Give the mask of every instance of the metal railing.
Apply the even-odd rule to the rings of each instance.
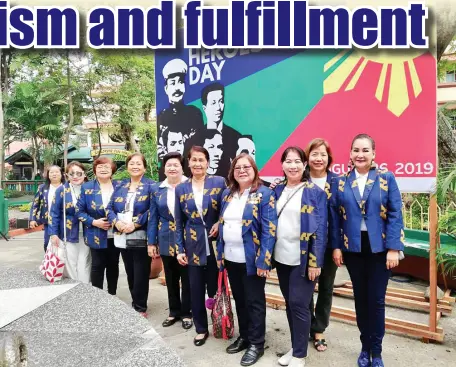
[[[5,190],[9,190],[21,192],[24,192],[24,194],[35,194],[37,191],[40,184],[44,183],[44,180],[4,180],[6,181],[1,181],[1,188]]]
[[[429,230],[429,225],[430,211],[429,206],[421,203],[418,199],[414,199],[412,202],[406,205],[403,200],[402,209],[403,219],[405,228],[409,229],[424,230]],[[437,207],[438,212],[438,216],[446,215],[452,211],[456,211],[456,203],[452,201],[443,206],[439,205]]]

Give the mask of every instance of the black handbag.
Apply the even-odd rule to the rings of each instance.
[[[145,239],[126,239],[126,247],[127,249],[132,248],[136,248],[147,247],[147,240]]]

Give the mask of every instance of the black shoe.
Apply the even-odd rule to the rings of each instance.
[[[184,320],[183,318],[182,323],[182,327],[187,330],[188,329],[189,329],[193,326],[193,322],[190,318],[190,320]]]
[[[241,337],[238,337],[235,342],[230,345],[226,348],[226,352],[229,354],[234,354],[239,352],[248,348],[249,344],[250,343]]]
[[[264,348],[253,345],[250,345],[245,353],[242,358],[240,362],[241,366],[250,366],[254,364],[263,356],[264,352]]]
[[[209,335],[209,332],[207,332],[204,334],[204,338],[200,339],[196,339],[196,336],[194,339],[194,345],[196,346],[200,346],[204,345]]]
[[[172,319],[167,319],[163,321],[162,326],[165,327],[169,327],[175,324],[180,318],[179,317],[175,317]]]

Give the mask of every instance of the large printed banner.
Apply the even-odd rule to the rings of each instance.
[[[436,113],[436,58],[428,51],[395,51],[372,52],[353,50],[298,50],[284,51],[237,49],[185,49],[181,47],[175,50],[156,51],[156,86],[159,157],[173,150],[186,154],[192,145],[201,145],[207,148],[211,157],[209,173],[226,176],[231,160],[241,152],[247,152],[255,158],[262,177],[268,181],[282,176],[280,157],[286,146],[297,145],[304,149],[310,140],[318,137],[326,139],[331,145],[335,160],[332,171],[343,174],[347,169],[352,138],[359,133],[367,133],[376,140],[376,163],[395,173],[402,192],[429,192],[434,189],[436,174],[437,140]],[[182,32],[177,42],[182,44]]]

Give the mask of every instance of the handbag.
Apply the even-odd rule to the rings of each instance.
[[[227,270],[219,271],[218,288],[214,302],[214,306],[212,310],[211,317],[213,324],[213,334],[215,338],[231,339],[234,334],[234,318],[232,310],[231,301],[228,287]]]
[[[41,265],[40,266],[40,271],[45,278],[52,284],[62,279],[64,274],[66,259],[66,244],[67,240],[66,231],[66,210],[65,189],[63,189],[63,212],[64,234],[64,239],[63,243],[59,238],[59,243],[58,248],[54,246],[50,238],[45,255]]]

